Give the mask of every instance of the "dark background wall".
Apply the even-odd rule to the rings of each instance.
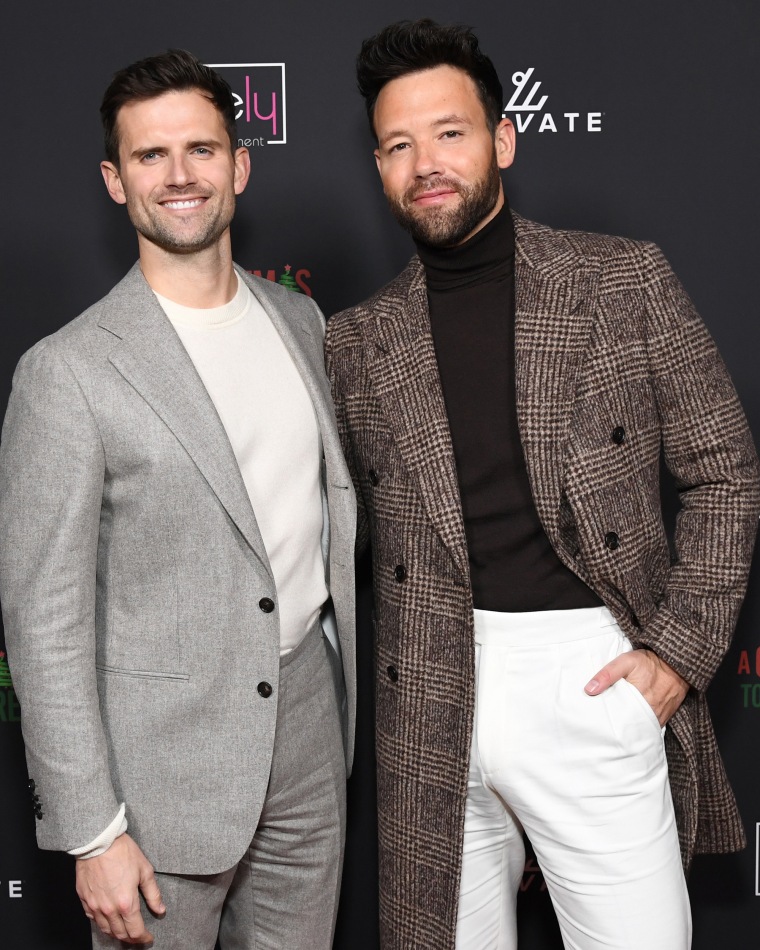
[[[209,64],[284,64],[284,113],[281,66],[221,69],[245,102],[241,135],[251,139],[253,175],[232,229],[236,260],[278,280],[289,264],[297,284],[313,293],[327,315],[364,297],[400,270],[412,247],[385,210],[352,66],[361,40],[394,19],[424,16],[473,24],[503,78],[506,104],[542,107],[508,113],[522,126],[516,162],[504,178],[511,203],[520,213],[553,225],[611,232],[658,241],[692,295],[724,354],[756,434],[760,435],[756,274],[760,257],[756,171],[760,144],[755,102],[760,84],[760,6],[753,0],[640,0],[635,5],[607,0],[471,0],[465,5],[444,0],[383,0],[379,4],[284,2],[268,5],[229,0],[142,0],[112,5],[83,0],[62,4],[29,0],[4,11],[2,29],[2,261],[3,315],[0,357],[0,410],[5,404],[14,366],[23,351],[104,294],[126,272],[137,252],[126,214],[106,196],[98,169],[101,147],[97,110],[103,90],[116,68],[171,45],[188,48]],[[756,832],[760,818],[760,780],[755,762],[760,710],[760,580],[755,574],[733,647],[709,694],[717,730],[746,824],[750,847],[737,856],[697,859],[690,882],[695,920],[695,950],[756,945],[760,913]],[[70,858],[36,851],[15,699],[0,663],[0,945],[8,950],[77,950],[88,946],[87,931],[73,888]],[[368,609],[366,564],[360,570],[360,672],[363,685],[357,767],[350,784],[350,829],[336,949],[377,946]],[[554,950],[561,945],[539,871],[529,862],[524,881],[521,950]],[[245,75],[261,116],[269,116],[275,94],[276,119],[246,120]],[[534,72],[515,97],[514,73]]]

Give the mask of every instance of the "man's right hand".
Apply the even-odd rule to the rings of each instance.
[[[87,917],[93,920],[104,934],[112,936],[126,943],[143,945],[152,943],[152,934],[146,929],[140,909],[139,889],[151,911],[159,916],[166,912],[152,866],[133,839],[126,833],[118,837],[102,855],[86,859],[79,858],[76,862],[76,888]]]

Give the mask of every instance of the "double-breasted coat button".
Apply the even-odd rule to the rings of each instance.
[[[35,792],[36,788],[36,784],[34,780],[30,779],[28,782],[28,787],[29,791],[33,794]]]
[[[380,483],[380,478],[376,470],[372,469],[369,469],[368,474],[369,480],[372,486],[375,487]]]
[[[613,429],[611,436],[612,442],[617,445],[619,445],[623,443],[625,439],[625,430],[623,426],[618,426]]]
[[[266,613],[271,613],[275,609],[275,605],[273,600],[267,597],[263,597],[259,602],[259,606],[262,611]]]
[[[398,672],[395,666],[389,665],[387,668],[387,674],[389,679],[395,684],[398,680]]]
[[[401,564],[396,566],[394,570],[394,576],[397,582],[403,582],[407,576],[407,572],[405,566]]]
[[[611,550],[615,550],[619,547],[620,541],[618,534],[613,531],[609,531],[605,536],[604,541],[607,548]]]
[[[272,695],[273,689],[271,685],[265,681],[261,681],[257,686],[257,692],[264,698],[268,698]]]

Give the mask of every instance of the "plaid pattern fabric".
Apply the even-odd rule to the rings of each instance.
[[[553,230],[516,217],[516,361],[518,421],[536,508],[548,536],[563,562],[596,591],[635,644],[651,647],[694,687],[666,731],[666,747],[685,866],[696,852],[734,851],[745,844],[740,818],[718,752],[703,693],[728,646],[745,588],[760,507],[757,456],[731,381],[705,327],[656,246],[600,235]],[[328,324],[326,350],[340,432],[360,503],[359,545],[372,538],[374,568],[381,933],[384,950],[453,948],[474,695],[473,619],[466,542],[453,452],[430,329],[424,271],[416,257],[401,275],[366,302],[333,317]],[[661,448],[683,501],[676,532],[677,559],[671,562],[660,506],[659,471]]]

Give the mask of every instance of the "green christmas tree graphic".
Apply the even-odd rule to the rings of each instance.
[[[300,293],[301,291],[291,273],[291,265],[285,265],[285,271],[279,276],[278,283],[286,288],[295,292]]]
[[[12,682],[9,667],[3,651],[0,651],[0,687],[12,687]]]

